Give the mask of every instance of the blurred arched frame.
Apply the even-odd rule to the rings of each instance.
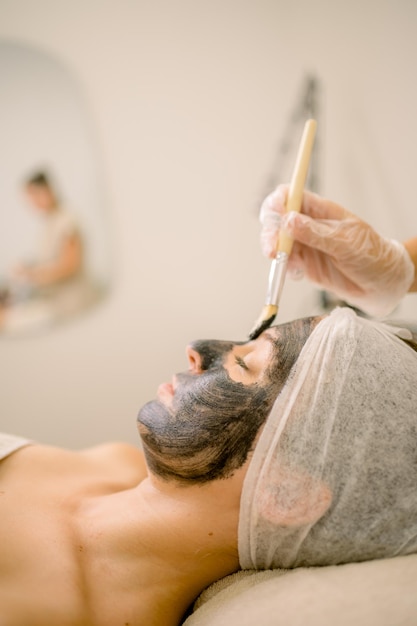
[[[0,162],[2,183],[0,187],[0,337],[26,334],[72,319],[98,303],[108,291],[110,280],[108,201],[93,122],[81,87],[65,65],[44,51],[14,42],[0,40],[0,100],[1,104],[0,127]]]

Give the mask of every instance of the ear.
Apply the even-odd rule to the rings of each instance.
[[[258,509],[261,517],[272,524],[277,526],[294,527],[311,525],[318,521],[326,512],[329,508],[332,500],[332,495],[328,486],[318,479],[312,477],[306,473],[281,467],[274,475],[273,480],[263,489],[261,494],[258,498]]]

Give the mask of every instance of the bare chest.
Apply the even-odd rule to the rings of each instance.
[[[79,570],[73,542],[74,538],[70,524],[63,511],[58,509],[57,499],[44,497],[36,499],[39,489],[35,488],[27,493],[18,490],[14,492],[0,483],[0,541],[2,548],[0,552],[0,603],[3,615],[8,617],[7,625],[21,624],[36,625],[42,623],[59,623],[65,626],[79,623],[77,607],[81,606],[79,594]],[[59,617],[60,622],[51,621]],[[46,615],[50,621],[45,622]]]
[[[103,466],[90,458],[74,453],[39,446],[23,449],[0,463],[0,605],[6,626],[22,625],[33,626],[58,623],[62,626],[85,626],[91,623],[86,610],[88,604],[85,594],[82,565],[84,548],[74,523],[77,508],[85,497],[104,494],[128,488],[134,480],[134,473],[122,465],[118,470],[111,461]]]

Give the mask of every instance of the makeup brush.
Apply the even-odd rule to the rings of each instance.
[[[249,335],[249,339],[254,340],[265,330],[269,327],[275,318],[278,311],[278,306],[285,279],[288,258],[291,252],[293,244],[293,239],[281,230],[279,236],[276,255],[271,264],[266,300],[260,316]],[[289,189],[286,205],[286,212],[293,211],[300,212],[305,183],[317,125],[316,120],[310,119],[305,124]]]

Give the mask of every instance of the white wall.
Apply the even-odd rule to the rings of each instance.
[[[367,218],[384,233],[402,239],[417,233],[417,215],[414,196],[417,92],[415,80],[417,5],[413,0],[377,0],[342,2],[327,0],[209,0],[74,0],[70,3],[53,0],[0,0],[0,36],[36,45],[64,61],[81,81],[94,116],[106,173],[105,183],[113,206],[111,220],[114,254],[117,260],[115,289],[105,303],[86,317],[40,337],[0,342],[0,428],[64,445],[80,446],[111,438],[136,440],[135,415],[141,404],[153,396],[157,384],[185,366],[184,347],[189,339],[203,337],[243,339],[261,309],[269,263],[260,257],[255,206],[305,72],[319,75],[325,92],[325,116],[322,121],[324,164],[322,192]],[[315,293],[307,284],[287,285],[279,320],[312,313]],[[398,315],[416,316],[417,300],[410,298]]]

